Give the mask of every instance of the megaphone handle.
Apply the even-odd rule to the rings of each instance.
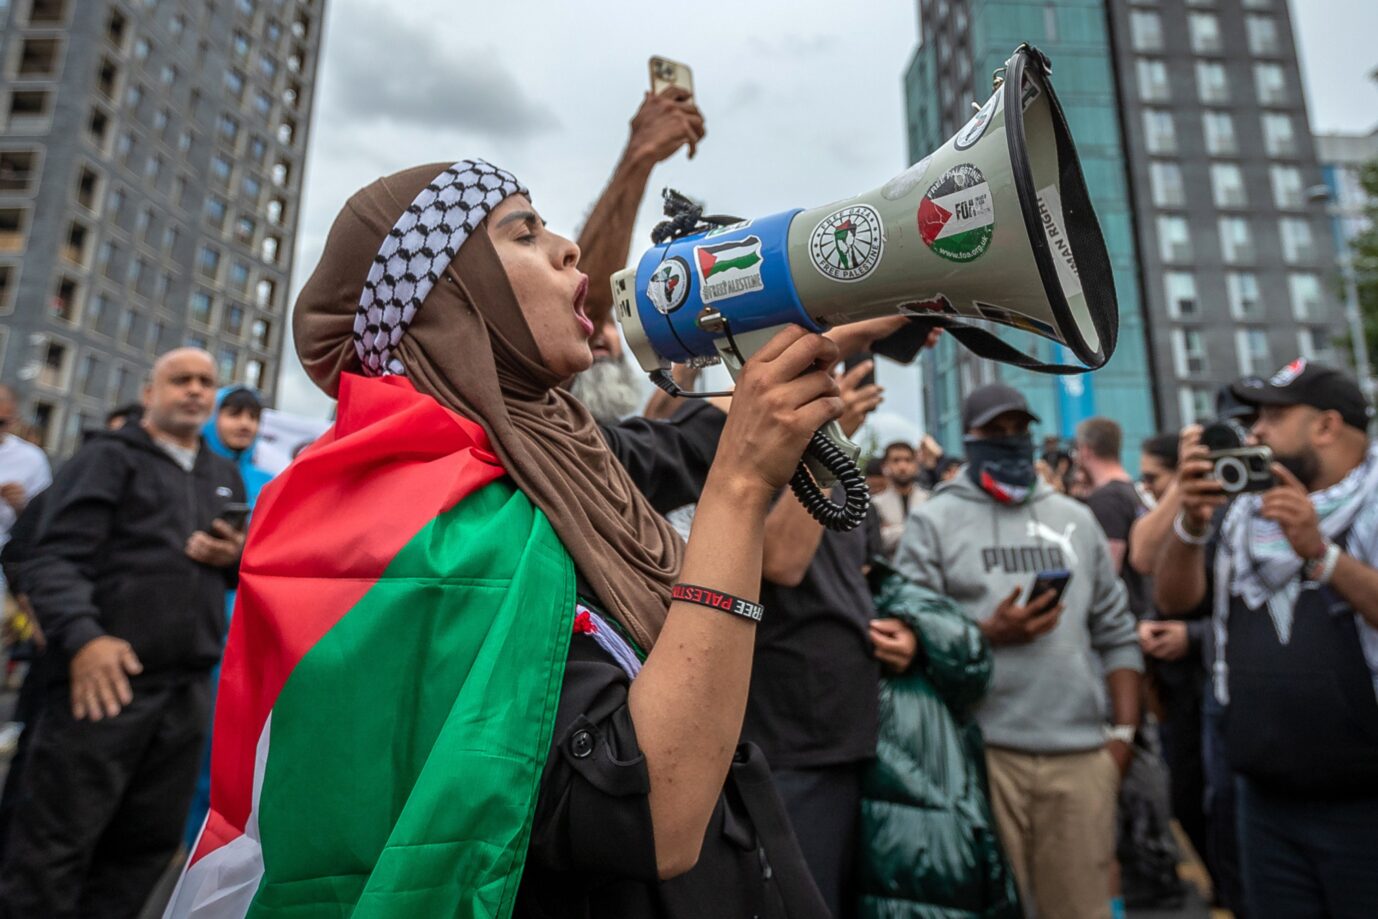
[[[850,531],[860,525],[866,518],[870,503],[870,494],[864,476],[851,456],[835,443],[827,428],[836,426],[836,421],[814,433],[790,483],[791,487],[798,500],[820,524],[829,529],[839,531]],[[845,493],[844,504],[838,505],[824,492],[808,469],[811,463],[822,465],[842,486]],[[840,429],[835,433],[841,437]]]

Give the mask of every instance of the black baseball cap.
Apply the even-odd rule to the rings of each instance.
[[[1236,398],[1247,405],[1262,406],[1282,406],[1305,405],[1324,411],[1336,410],[1347,425],[1366,431],[1373,414],[1373,410],[1355,380],[1336,368],[1298,357],[1267,380],[1249,378],[1232,384],[1231,390]]]
[[[969,394],[963,404],[962,413],[963,430],[969,431],[989,423],[997,417],[1008,412],[1017,412],[1023,414],[1031,423],[1039,423],[1041,419],[1031,412],[1027,400],[1019,390],[1001,383],[994,383],[979,387]]]

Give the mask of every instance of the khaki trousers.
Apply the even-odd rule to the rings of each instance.
[[[1114,850],[1116,805],[1120,775],[1113,758],[1102,749],[1076,753],[1039,755],[998,748],[986,749],[991,798],[1000,838],[1014,870],[1026,908],[1036,909],[1038,919],[1107,919],[1110,915],[1110,877]]]

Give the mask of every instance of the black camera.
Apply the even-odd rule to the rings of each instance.
[[[1272,469],[1273,453],[1267,446],[1247,446],[1247,432],[1236,419],[1225,419],[1205,426],[1202,431],[1200,441],[1210,452],[1207,457],[1214,465],[1212,477],[1218,481],[1226,493],[1232,495],[1270,490],[1276,484]]]

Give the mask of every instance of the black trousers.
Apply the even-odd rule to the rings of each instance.
[[[1202,709],[1205,688],[1203,675],[1194,683],[1173,673],[1174,680],[1163,679],[1158,682],[1158,695],[1166,716],[1160,730],[1164,761],[1168,767],[1173,814],[1213,877],[1214,871],[1205,810],[1206,782],[1203,742],[1203,726]]]
[[[209,675],[201,673],[153,685],[135,685],[133,701],[115,718],[92,722],[72,717],[68,685],[53,685],[27,755],[24,795],[14,816],[5,863],[0,868],[0,917],[36,917],[96,919],[137,916],[149,894],[175,854],[191,798],[210,713]]]
[[[1378,872],[1373,863],[1378,847],[1378,795],[1362,799],[1320,800],[1297,799],[1265,790],[1245,777],[1238,777],[1236,789],[1241,865],[1246,897],[1252,915],[1290,919],[1367,919],[1378,916]]]
[[[28,754],[47,696],[49,680],[48,667],[49,655],[37,653],[32,659],[18,696],[13,720],[24,724],[6,775],[3,789],[0,793],[0,863],[3,863],[9,829],[19,802],[26,794],[26,786],[23,780]]]
[[[802,769],[776,768],[772,770],[774,782],[791,821],[804,858],[831,913],[837,919],[847,919],[855,914],[854,866],[856,855],[861,796],[861,762],[841,765]]]

